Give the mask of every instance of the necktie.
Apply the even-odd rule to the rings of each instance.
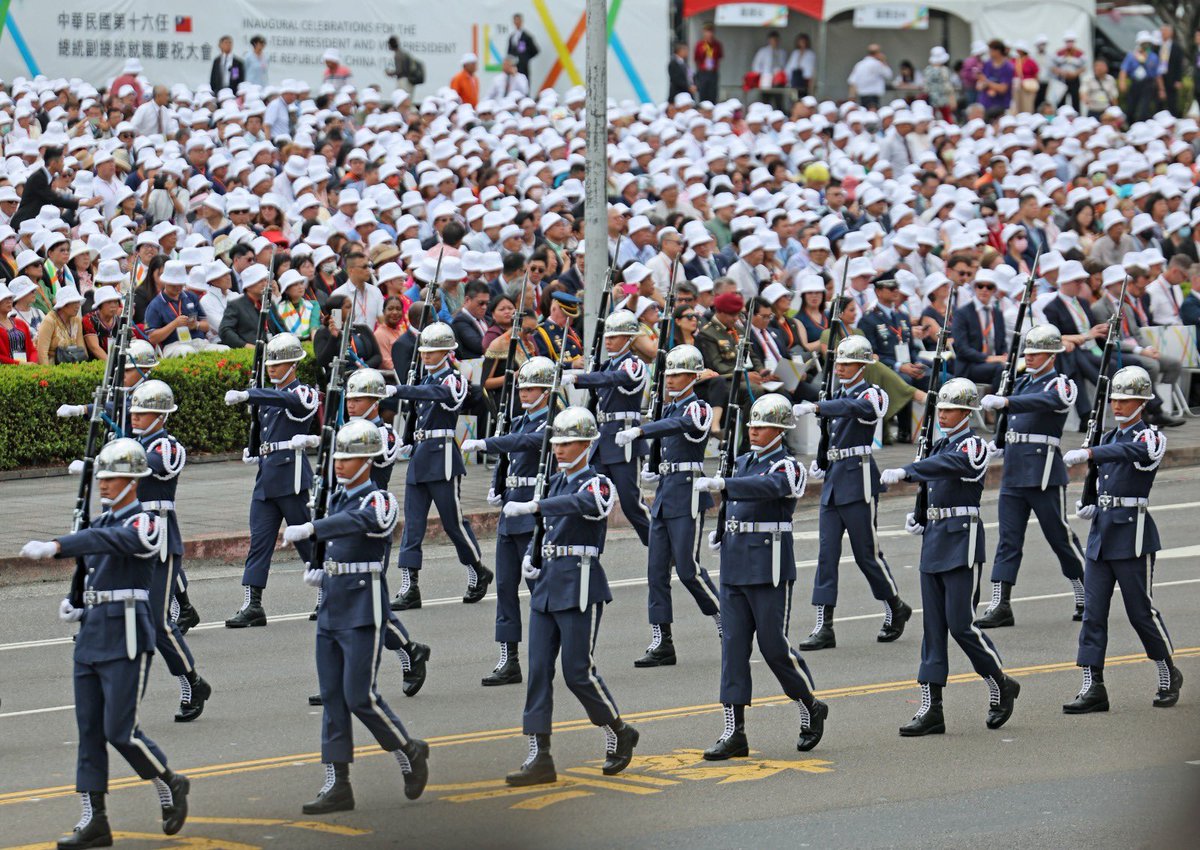
[[[990,339],[993,325],[992,319],[990,311],[986,307],[981,310],[980,318],[983,340],[983,353],[986,355],[990,353],[991,343]]]
[[[156,107],[157,122],[157,126],[159,134],[164,134],[164,124],[163,111],[162,107]]]
[[[708,260],[708,264],[710,275],[714,281],[720,276],[718,268],[714,258],[710,256]]]

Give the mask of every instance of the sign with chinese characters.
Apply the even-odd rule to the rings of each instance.
[[[869,5],[855,8],[853,14],[853,27],[861,29],[896,29],[927,30],[929,25],[928,7],[912,5],[888,4],[886,5]]]
[[[775,28],[785,28],[788,22],[788,7],[782,4],[764,3],[738,3],[719,6],[715,9],[714,23],[720,26],[757,26]]]

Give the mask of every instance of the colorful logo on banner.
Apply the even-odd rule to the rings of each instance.
[[[28,69],[31,76],[40,75],[40,69],[10,10],[11,0],[0,0],[0,42],[2,42],[4,33],[7,31]]]

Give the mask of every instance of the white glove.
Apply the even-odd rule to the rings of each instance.
[[[60,603],[58,615],[60,620],[67,623],[71,623],[78,622],[82,617],[83,611],[74,607],[69,600],[64,598]]]
[[[249,451],[249,447],[243,449],[242,462],[245,464],[250,465],[257,464],[259,459],[257,456],[252,456]]]
[[[640,473],[640,480],[647,483],[655,483],[659,481],[661,476],[657,473],[649,469],[643,469]]]
[[[43,541],[31,540],[23,546],[20,553],[21,557],[33,559],[47,559],[52,557],[58,553],[58,545],[56,541]]]
[[[822,481],[825,477],[825,470],[821,469],[815,459],[811,463],[808,471],[810,479],[814,481]]]
[[[987,445],[989,459],[999,459],[1003,457],[1004,453],[1004,447],[998,446],[994,440],[991,440]]]
[[[74,475],[82,474],[85,466],[83,460],[76,459],[69,464],[67,469],[69,474]]]
[[[502,510],[503,515],[509,517],[514,517],[533,514],[537,512],[538,503],[535,499],[530,501],[512,502],[505,504]]]
[[[620,447],[626,446],[631,443],[641,435],[641,428],[636,426],[618,431],[614,437],[615,444]]]
[[[584,370],[571,369],[563,372],[560,383],[564,387],[574,386],[579,375],[584,374]]]
[[[890,485],[898,483],[905,480],[906,474],[903,468],[891,468],[883,470],[881,474],[881,482],[886,485]]]
[[[696,478],[693,483],[693,489],[697,491],[703,491],[716,492],[724,489],[725,481],[722,477],[705,477],[701,476]]]
[[[460,447],[462,453],[467,454],[486,450],[486,441],[482,439],[464,439]]]
[[[527,555],[523,557],[521,570],[522,576],[528,580],[535,580],[539,578],[541,574],[541,569],[533,566],[531,556]]]
[[[234,405],[248,401],[249,397],[249,393],[245,391],[231,389],[226,392],[224,399],[226,405]]]
[[[303,576],[304,584],[311,587],[321,587],[323,579],[325,574],[323,569],[307,569]]]
[[[1094,518],[1097,512],[1097,505],[1083,505],[1081,501],[1076,501],[1076,516],[1081,519],[1090,520]]]
[[[320,443],[320,438],[315,435],[301,435],[294,436],[289,442],[290,446],[293,450],[303,450],[309,448],[316,448]]]
[[[1064,463],[1068,466],[1072,466],[1087,462],[1090,457],[1090,450],[1081,448],[1068,451],[1063,456]]]
[[[61,418],[69,418],[87,415],[87,405],[79,405],[61,404],[56,411],[56,415]]]
[[[907,513],[905,521],[905,531],[910,534],[918,536],[922,535],[925,529],[925,526],[917,523],[913,513]]]
[[[714,530],[709,532],[708,537],[708,545],[711,551],[719,551],[721,547],[721,541],[717,538],[716,531]]]
[[[795,417],[799,417],[813,415],[817,409],[817,403],[806,401],[797,404],[793,406],[793,413]]]
[[[486,499],[487,503],[492,506],[499,506],[503,504],[503,496],[496,493],[494,489],[489,489]]]
[[[293,543],[311,538],[315,530],[312,522],[307,522],[297,525],[290,525],[283,531],[283,538],[285,542]]]
[[[405,460],[410,459],[412,452],[412,446],[409,445],[401,444],[397,450],[398,457]]]
[[[980,404],[984,410],[999,410],[1008,406],[1008,398],[994,394],[987,394],[982,397]]]

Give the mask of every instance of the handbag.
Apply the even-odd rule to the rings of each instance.
[[[1035,78],[1025,78],[1021,80],[1021,89],[1026,92],[1031,93],[1036,93],[1039,89],[1039,81]]]
[[[89,359],[87,351],[82,347],[74,345],[60,346],[55,350],[55,365],[82,363]]]

